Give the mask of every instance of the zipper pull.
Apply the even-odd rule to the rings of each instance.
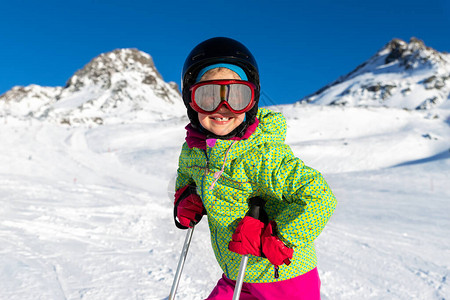
[[[274,266],[274,278],[277,279],[279,278],[279,267],[278,266]]]
[[[204,151],[206,161],[206,165],[204,169],[204,175],[206,176],[209,172],[209,161],[208,157],[207,150],[204,149],[203,151]]]
[[[205,171],[204,175],[206,176],[209,172],[209,161],[207,158],[206,163]]]

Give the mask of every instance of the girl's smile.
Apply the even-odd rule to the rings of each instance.
[[[243,122],[245,117],[245,113],[239,114],[235,114],[231,112],[228,108],[223,107],[216,113],[211,115],[199,113],[198,116],[200,124],[206,129],[211,132],[219,136],[223,136],[228,134],[236,128]]]

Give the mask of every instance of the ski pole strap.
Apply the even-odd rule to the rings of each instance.
[[[186,229],[191,228],[186,226],[185,226],[180,223],[177,218],[178,214],[178,207],[181,201],[186,198],[192,194],[197,194],[197,188],[195,184],[190,184],[176,191],[175,197],[173,215],[174,213],[174,221],[177,228],[182,229]],[[194,222],[191,222],[190,225],[192,227],[195,225]],[[204,210],[204,214],[206,214],[206,210]]]

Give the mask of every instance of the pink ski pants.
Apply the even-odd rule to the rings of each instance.
[[[317,268],[314,269],[304,274],[294,278],[277,282],[269,283],[243,283],[240,300],[278,300],[282,299],[299,300],[320,300],[320,286],[321,284],[318,273]],[[232,300],[235,285],[235,281],[227,278],[223,275],[207,299],[212,300]]]

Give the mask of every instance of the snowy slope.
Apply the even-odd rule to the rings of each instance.
[[[180,148],[184,140],[185,110],[176,86],[163,81],[149,55],[134,49],[120,49],[98,56],[72,76],[64,87],[17,86],[0,97],[0,299],[167,299],[185,235],[173,225],[173,188]],[[323,173],[338,199],[337,210],[316,243],[318,254],[323,299],[450,299],[450,220],[448,216],[450,209],[450,123],[448,54],[435,52],[416,39],[409,42],[394,40],[354,71],[295,105],[271,107],[286,116],[288,127],[287,142],[299,158]],[[208,295],[221,274],[212,252],[206,219],[196,227],[176,299],[203,299]],[[306,102],[336,105],[311,105]]]
[[[0,299],[167,299],[186,232],[175,229],[172,218],[172,185],[187,119],[176,119],[157,122],[68,127],[53,123],[33,121],[2,124],[0,151],[0,238],[1,242],[0,271]],[[338,198],[338,209],[317,242],[323,299],[450,299],[450,286],[447,279],[450,272],[450,222],[448,217],[450,193],[447,187],[450,179],[450,115],[448,110],[434,110],[431,118],[428,112],[380,108],[351,108],[302,105],[273,107],[284,112],[288,121],[288,141],[296,154],[308,164],[322,171]],[[208,228],[204,219],[196,229],[180,285],[177,299],[201,299],[207,296],[221,274],[209,244]],[[367,126],[377,121],[377,126]]]

